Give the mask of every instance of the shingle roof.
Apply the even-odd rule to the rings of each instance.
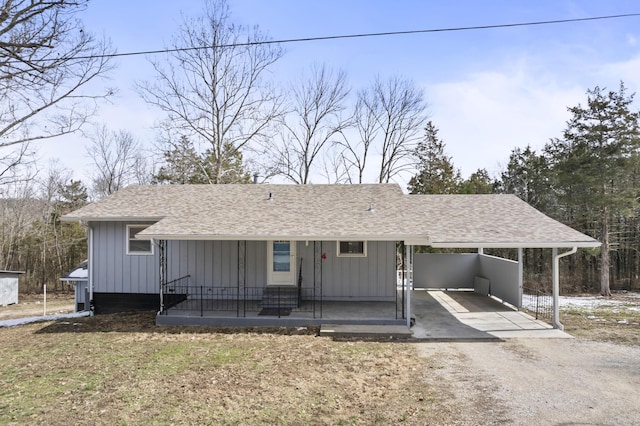
[[[477,247],[479,242],[484,247],[558,247],[580,246],[587,247],[600,246],[596,240],[561,223],[545,215],[514,195],[508,194],[489,194],[485,195],[408,195],[405,202],[408,209],[416,211],[424,218],[430,244],[436,247]]]
[[[436,246],[503,247],[543,247],[598,246],[597,241],[546,216],[512,195],[404,195],[399,186],[392,184],[368,184],[362,185],[183,185],[132,186],[66,215],[64,220],[102,221],[117,220],[157,222],[137,235],[142,238],[173,239],[232,239],[265,240],[277,239],[322,240],[353,239],[409,241]]]

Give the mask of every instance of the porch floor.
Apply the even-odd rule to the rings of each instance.
[[[328,324],[397,325],[406,324],[406,320],[400,318],[402,313],[398,311],[396,319],[396,302],[350,301],[328,301],[316,302],[315,317],[312,306],[312,302],[304,302],[300,309],[293,308],[288,315],[259,315],[259,309],[255,308],[257,302],[246,302],[251,304],[243,314],[235,301],[227,301],[223,309],[199,311],[199,300],[187,300],[167,310],[156,318],[156,323],[160,325],[209,325],[232,326],[300,326]]]

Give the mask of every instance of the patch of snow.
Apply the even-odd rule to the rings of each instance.
[[[559,304],[561,309],[576,308],[594,309],[602,307],[627,307],[634,310],[640,310],[640,306],[630,306],[632,302],[625,300],[613,299],[600,296],[559,296]],[[636,295],[629,292],[626,296],[636,297]]]

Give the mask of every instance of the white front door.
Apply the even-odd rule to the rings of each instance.
[[[268,257],[267,255],[268,268],[267,285],[295,285],[295,241],[268,241]]]

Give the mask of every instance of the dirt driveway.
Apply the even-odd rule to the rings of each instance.
[[[459,424],[636,425],[640,424],[640,348],[575,339],[514,339],[502,342],[435,342],[417,343],[418,354],[427,359],[429,372],[434,382],[442,384],[442,390],[450,399],[451,406],[459,408]]]

